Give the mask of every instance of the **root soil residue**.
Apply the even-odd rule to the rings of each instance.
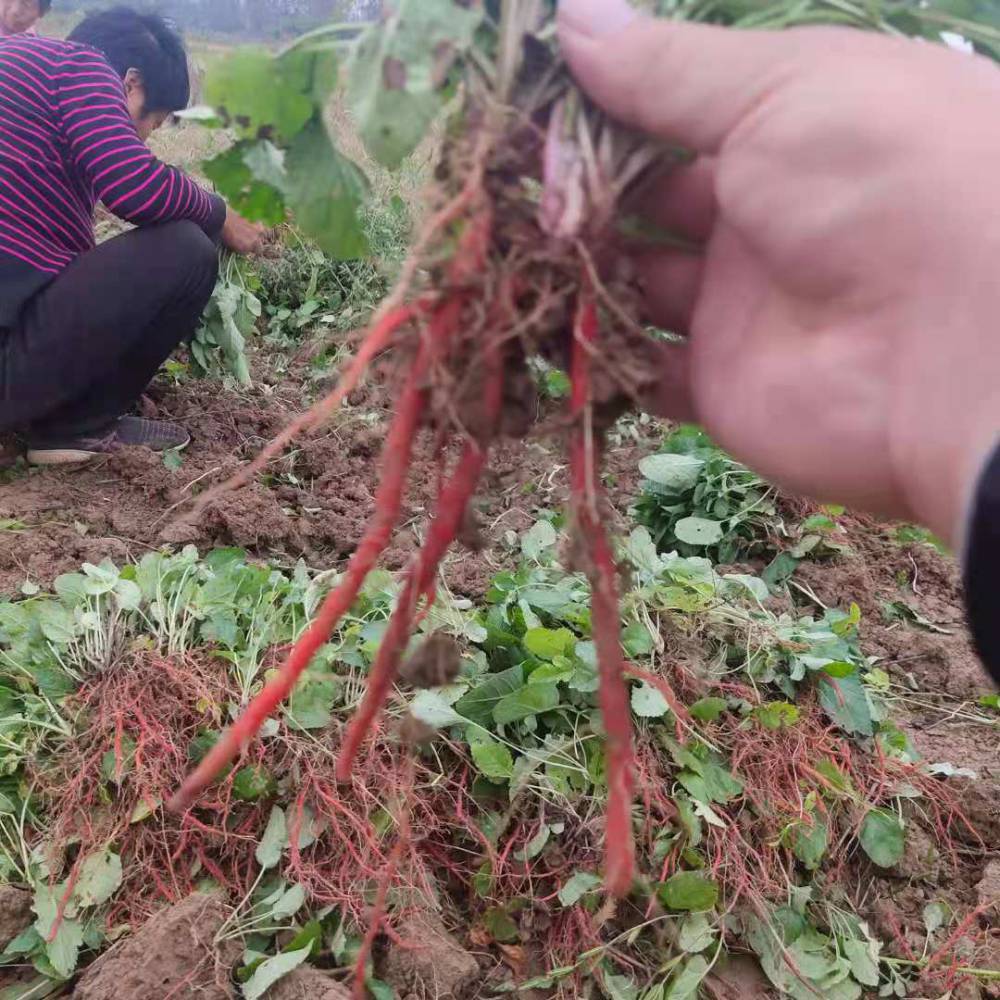
[[[20,464],[0,474],[0,595],[15,595],[27,581],[45,588],[60,574],[108,558],[120,564],[166,545],[196,544],[201,550],[237,545],[256,557],[287,565],[303,558],[313,566],[329,568],[344,562],[353,552],[372,513],[380,471],[379,455],[389,420],[393,395],[378,382],[356,391],[328,427],[315,436],[304,438],[253,484],[212,504],[195,523],[183,520],[184,509],[207,488],[234,473],[302,409],[307,372],[296,368],[281,374],[263,356],[257,356],[254,389],[238,394],[221,389],[217,382],[190,380],[178,385],[154,384],[144,412],[182,423],[194,437],[178,468],[170,468],[161,457],[139,450],[125,450],[87,466],[55,470],[27,470]],[[504,563],[502,540],[507,532],[522,533],[534,523],[538,509],[559,507],[567,498],[566,475],[557,437],[544,436],[498,444],[476,506],[482,552],[464,551],[446,564],[445,577],[456,594],[478,598]],[[438,463],[429,441],[420,442],[399,532],[383,563],[389,570],[401,567],[415,547],[438,486]],[[622,512],[638,487],[638,462],[658,443],[652,439],[614,449],[607,455],[613,496]]]

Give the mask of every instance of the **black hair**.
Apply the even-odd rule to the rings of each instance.
[[[187,55],[183,41],[171,25],[160,16],[153,14],[142,14],[130,8],[121,6],[87,16],[69,35],[69,41],[90,46],[102,52],[123,79],[133,67],[141,74],[146,96],[144,112],[177,111],[187,108],[191,91]]]

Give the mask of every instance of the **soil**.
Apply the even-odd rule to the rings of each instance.
[[[309,967],[301,967],[282,979],[265,994],[265,1000],[351,1000],[351,991],[322,972]]]
[[[201,1000],[232,1000],[235,994],[230,983],[231,970],[242,953],[242,946],[238,940],[229,940],[217,945],[215,940],[231,912],[219,899],[203,894],[195,894],[156,915],[135,934],[125,939],[99,959],[84,973],[73,995],[74,1000],[148,1000],[159,998],[197,997]]]
[[[428,911],[412,914],[400,922],[396,928],[399,941],[388,947],[377,966],[380,978],[394,988],[397,996],[404,1000],[455,1000],[473,995],[473,988],[480,975],[480,967],[475,958],[459,944],[436,915]]]
[[[196,544],[201,550],[236,545],[263,559],[290,564],[301,558],[318,568],[336,566],[352,554],[372,513],[379,474],[379,452],[388,421],[391,394],[376,385],[356,391],[335,422],[320,435],[303,440],[260,481],[213,504],[195,525],[183,519],[184,507],[210,485],[233,473],[302,408],[307,372],[297,368],[282,373],[265,359],[257,358],[254,389],[238,396],[207,380],[153,385],[143,411],[185,424],[194,437],[179,469],[169,469],[157,455],[127,449],[82,469],[28,470],[20,462],[0,477],[0,523],[8,522],[0,551],[0,594],[16,594],[27,581],[46,588],[60,574],[108,557],[119,564],[166,545]],[[503,535],[529,528],[538,509],[558,507],[567,496],[558,440],[505,441],[497,448],[476,510],[487,545],[483,551],[454,553],[445,566],[445,578],[456,595],[479,597],[502,563]],[[401,567],[413,548],[437,489],[437,463],[428,441],[417,452],[401,531],[383,562],[389,570]],[[654,446],[651,441],[612,449],[607,462],[613,493],[625,503],[638,479],[637,463]]]
[[[353,393],[348,405],[321,434],[302,441],[254,484],[215,503],[195,525],[182,519],[185,504],[241,466],[322,388],[310,369],[261,352],[254,360],[254,389],[237,393],[209,381],[160,382],[152,388],[143,410],[186,424],[194,438],[178,469],[142,451],[122,452],[84,469],[29,471],[19,462],[0,477],[0,596],[18,594],[26,582],[47,588],[59,574],[108,558],[120,564],[166,545],[241,546],[258,558],[287,566],[302,558],[319,569],[340,566],[355,549],[370,515],[392,397],[378,381]],[[978,836],[956,825],[956,854],[950,855],[914,820],[907,855],[899,869],[865,879],[878,901],[872,912],[873,928],[896,942],[896,953],[924,953],[923,907],[934,899],[947,898],[961,919],[996,890],[1000,820],[1000,737],[975,700],[992,689],[968,637],[957,567],[928,544],[899,544],[894,526],[845,515],[847,554],[800,565],[794,599],[805,608],[861,606],[863,647],[893,679],[893,717],[925,760],[973,772],[975,776],[943,776]],[[210,1000],[232,997],[228,974],[239,950],[216,952],[211,944],[228,911],[219,901],[195,896],[161,914],[87,970],[74,996],[81,1000],[195,995]],[[566,472],[557,419],[548,420],[548,434],[498,445],[467,536],[476,543],[452,555],[444,566],[446,582],[455,595],[481,600],[494,573],[514,561],[519,536],[534,523],[540,510],[559,509],[566,499]],[[472,996],[481,971],[476,960],[436,918],[423,913],[398,927],[399,942],[385,947],[378,970],[402,1000]],[[436,456],[427,442],[418,451],[401,530],[383,564],[392,569],[402,566],[421,535],[437,484]],[[659,432],[638,426],[637,436],[609,447],[606,464],[611,501],[621,515],[639,490],[638,462],[658,444]],[[337,983],[303,969],[271,994],[279,998],[347,996]],[[979,916],[977,963],[999,969],[996,910]],[[452,668],[449,650],[433,650],[412,666],[412,684],[437,683]],[[762,984],[745,981],[746,969],[729,982],[721,970],[717,996],[765,996]],[[693,641],[673,651],[696,672],[703,653]],[[0,947],[6,934],[4,896],[0,888]],[[901,621],[900,604],[915,614]]]
[[[30,926],[34,919],[31,908],[32,899],[30,894],[9,886],[0,885],[0,953],[15,938]]]

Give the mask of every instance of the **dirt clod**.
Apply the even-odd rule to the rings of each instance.
[[[0,952],[15,938],[30,926],[33,921],[31,906],[32,898],[29,893],[18,889],[12,886],[0,886]]]
[[[461,667],[462,648],[452,636],[441,633],[435,633],[429,637],[405,663],[400,672],[401,679],[406,683],[416,688],[424,689],[444,686],[454,681],[458,675]]]
[[[265,1000],[350,1000],[351,994],[349,990],[319,970],[307,967],[301,967],[282,979],[265,994]]]
[[[1000,859],[991,860],[985,869],[982,880],[977,884],[978,905],[982,907],[1000,907]]]
[[[157,914],[137,933],[99,959],[83,976],[74,994],[74,1000],[150,1000],[154,997],[196,997],[200,1000],[230,1000],[235,996],[230,983],[230,972],[241,952],[241,945],[235,940],[216,946],[215,939],[229,915],[229,910],[219,899],[203,894],[195,894]]]
[[[379,976],[395,989],[398,996],[412,996],[421,1000],[455,1000],[472,995],[471,991],[479,975],[479,967],[474,957],[462,947],[448,931],[438,916],[427,912],[420,912],[406,919],[395,929],[404,946],[394,944],[390,946],[380,964]]]

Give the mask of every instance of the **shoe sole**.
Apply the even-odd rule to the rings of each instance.
[[[110,453],[77,449],[29,449],[26,454],[26,459],[29,464],[41,467],[48,467],[85,464]],[[181,445],[154,453],[163,454],[169,451],[181,452],[187,449],[193,439],[189,438]]]

